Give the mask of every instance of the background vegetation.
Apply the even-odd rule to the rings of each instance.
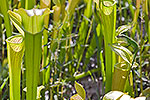
[[[132,97],[145,96],[148,98],[150,95],[150,24],[150,0],[75,0],[0,0],[0,75],[0,100],[5,100],[9,99],[12,100],[35,100],[36,98],[40,100],[62,100],[68,99],[75,94],[74,84],[77,81],[82,84],[86,92],[86,97],[80,93],[78,93],[83,99],[90,100],[101,100],[105,93],[116,90],[127,93]],[[75,87],[78,87],[78,83],[76,83]],[[43,9],[41,11],[36,9]],[[83,94],[85,94],[83,89]],[[77,92],[79,92],[77,88]]]

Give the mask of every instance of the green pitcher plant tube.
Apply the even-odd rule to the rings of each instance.
[[[27,92],[27,100],[35,100],[37,96],[36,97],[37,92],[37,88],[39,80],[39,75],[40,65],[41,59],[42,47],[41,49],[42,45],[42,30],[41,32],[34,34],[27,32],[25,32],[25,58],[26,72],[26,76],[27,82],[26,80]]]
[[[48,9],[38,9],[26,10],[22,8],[19,9],[14,11],[14,13],[13,15],[11,10],[9,13],[11,17],[11,19],[17,24],[16,26],[23,30],[25,34],[25,58],[26,76],[26,81],[27,91],[26,96],[27,100],[36,100],[37,94],[37,88],[39,80],[39,74],[41,58],[42,50],[42,34],[44,27],[44,17],[50,13],[50,10]],[[16,17],[16,15],[19,16],[21,17]],[[18,23],[15,22],[20,22]],[[21,19],[18,19],[19,18]]]
[[[130,65],[126,62],[125,61],[120,63],[115,64],[114,69],[113,77],[112,86],[112,90],[116,90],[123,91],[124,89],[124,85],[125,87],[126,80],[128,76],[128,73]]]
[[[115,35],[116,19],[116,4],[115,0],[102,0],[100,7],[101,20],[102,24],[103,31],[102,32],[104,36],[105,50],[105,56],[106,72],[106,87],[105,92],[107,92],[111,90],[112,79],[112,75],[113,69],[115,62],[115,58],[116,60],[114,52],[111,51],[111,49],[108,44],[110,44],[114,43],[115,39]]]
[[[21,69],[21,65],[24,52],[24,40],[22,36],[23,35],[15,35],[17,36],[13,36],[9,37],[6,41],[7,43],[7,47],[8,61],[9,69],[10,85],[10,100],[20,100],[20,85]]]

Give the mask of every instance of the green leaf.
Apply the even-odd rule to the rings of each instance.
[[[42,85],[43,86],[38,86],[37,89],[37,99],[40,99],[41,97],[40,93],[42,89],[46,88]]]
[[[0,87],[0,92],[1,92],[6,84],[6,82],[7,82],[9,77],[8,76],[5,80],[4,78],[4,81]]]
[[[123,25],[119,27],[118,28],[116,31],[117,35],[121,34],[128,31],[130,28],[131,30],[132,25]]]
[[[84,90],[83,86],[75,81],[75,88],[77,92],[77,94],[79,94],[83,99],[84,100],[85,100],[86,94],[85,90]]]
[[[17,13],[14,12],[10,10],[8,12],[10,16],[10,19],[16,28],[19,32],[20,33],[24,36],[24,32],[22,28],[22,21],[21,16]]]
[[[132,62],[131,61],[133,56],[131,52],[132,51],[130,51],[126,48],[122,46],[118,45],[113,45],[111,46],[110,44],[111,49],[123,59],[128,63],[131,64]]]
[[[73,13],[75,8],[80,1],[81,0],[69,0],[69,5],[67,10],[69,13],[69,14],[70,19]]]
[[[148,35],[149,39],[148,37],[149,40],[149,44],[150,42],[150,21],[149,19],[148,26]]]
[[[8,0],[0,0],[0,5],[1,13],[3,14],[4,22],[6,30],[6,34],[8,38],[9,37],[12,35],[12,29],[9,17],[9,14],[7,13],[9,8]]]
[[[23,35],[15,35],[17,36],[13,36],[9,37],[6,41],[7,41],[7,49],[8,61],[9,69],[10,85],[10,100],[20,100],[20,87],[21,71],[21,65],[24,52],[24,40],[22,36]]]
[[[132,52],[137,53],[138,49],[139,51],[139,46],[137,42],[131,38],[126,35],[122,34],[119,34],[117,37],[117,42],[118,40],[121,45],[124,44],[125,45],[130,49],[129,47],[133,48],[131,49],[135,51]]]

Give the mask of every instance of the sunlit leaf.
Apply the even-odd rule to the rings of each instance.
[[[0,87],[0,92],[2,92],[2,91],[5,86],[7,82],[9,77],[8,76],[5,80],[4,78],[4,81]]]
[[[20,15],[10,10],[8,12],[10,16],[10,18],[12,22],[16,28],[19,32],[20,33],[24,36],[24,32],[22,28],[22,20]]]
[[[131,29],[132,26],[130,25],[123,25],[119,27],[118,28],[116,31],[117,35],[128,31],[130,29]]]
[[[41,97],[40,93],[42,89],[46,88],[42,85],[43,86],[38,86],[37,89],[37,99],[40,99]]]
[[[138,98],[132,99],[134,98],[130,99],[131,100],[133,99],[134,100],[150,100],[145,98],[147,97],[136,97]]]
[[[117,45],[113,45],[111,46],[110,46],[113,51],[117,54],[123,59],[130,64],[131,64],[132,54],[128,49],[122,46]]]
[[[75,88],[77,92],[77,94],[79,94],[83,99],[84,100],[85,100],[86,94],[85,90],[84,90],[83,86],[75,81]]]
[[[117,37],[117,42],[118,40],[121,46],[123,42],[127,47],[129,49],[130,49],[130,51],[134,51],[132,52],[137,53],[139,49],[139,46],[137,42],[130,37],[126,36],[128,35],[123,34],[119,34]],[[129,48],[129,47],[130,47],[130,48]]]
[[[12,34],[12,29],[9,16],[8,12],[9,8],[9,4],[8,0],[0,0],[0,14],[1,12],[4,20],[4,21],[6,32],[7,37],[10,37]]]
[[[103,100],[116,100],[121,97],[122,97],[124,93],[119,91],[110,91],[110,92],[104,95]]]
[[[135,61],[132,67],[132,68],[136,68],[140,65],[136,62]]]
[[[103,100],[146,100],[146,97],[143,97],[131,98],[131,96],[127,95],[127,94],[120,91],[110,91],[110,92],[104,95]]]
[[[71,100],[83,100],[85,99],[81,99],[83,98],[78,94],[73,95],[70,99]]]

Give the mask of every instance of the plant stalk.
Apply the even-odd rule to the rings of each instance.
[[[2,13],[4,17],[3,16],[6,30],[6,36],[9,37],[12,35],[12,28],[10,22],[9,16],[7,12],[8,12],[9,7],[8,2],[8,0],[0,0],[0,5],[1,13]]]

